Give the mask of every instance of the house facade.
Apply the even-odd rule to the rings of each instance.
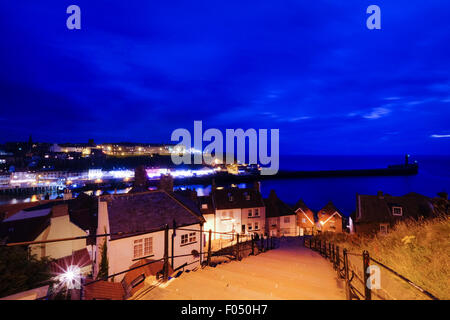
[[[214,227],[213,231],[220,232],[247,234],[257,234],[262,235],[265,231],[266,215],[264,202],[261,194],[259,190],[259,185],[255,184],[254,188],[240,188],[236,187],[226,188],[218,188],[214,187],[210,194],[211,200],[211,204],[214,209],[214,215],[208,214],[206,225]],[[215,238],[219,237],[224,238],[231,237],[227,235],[216,234]]]
[[[343,225],[343,216],[334,205],[331,201],[321,209],[317,212],[317,230],[323,232],[336,232],[341,233],[343,230],[342,223]]]
[[[277,196],[274,190],[272,190],[268,198],[264,200],[266,208],[266,234],[270,236],[276,236],[274,237],[285,236],[295,236],[299,235],[299,228],[297,222],[297,216],[294,210],[292,209]]]
[[[112,275],[127,270],[138,261],[142,259],[158,260],[164,257],[166,239],[165,234],[166,225],[169,225],[168,238],[168,255],[176,258],[170,258],[169,262],[172,269],[182,268],[191,269],[198,267],[202,260],[202,233],[204,220],[197,206],[191,200],[163,190],[158,190],[147,192],[99,197],[98,225],[97,234],[111,234],[97,239],[97,253],[95,277],[98,273],[103,249],[106,240],[108,264],[108,274]],[[115,282],[122,280],[123,274],[114,277]]]
[[[417,193],[409,193],[403,196],[391,196],[380,191],[377,195],[357,195],[356,200],[356,212],[352,219],[353,231],[359,233],[379,233],[383,234],[388,233],[391,228],[399,221],[406,219],[412,219],[427,218],[435,216],[435,211],[433,206],[432,199]]]
[[[297,224],[299,228],[299,233],[301,236],[306,235],[312,235],[314,231],[316,226],[314,212],[305,204],[303,200],[300,199],[294,206],[294,210],[297,216]]]

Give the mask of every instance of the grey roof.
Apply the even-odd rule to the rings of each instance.
[[[4,220],[3,222],[9,222],[33,218],[42,217],[49,215],[51,211],[51,208],[44,208],[44,209],[29,211],[31,210],[23,210],[19,212]]]
[[[110,231],[112,233],[124,232],[124,235],[114,235],[110,237],[113,240],[131,236],[134,234],[147,233],[162,230],[167,223],[171,228],[175,219],[177,227],[202,223],[204,220],[197,206],[190,200],[174,194],[170,194],[162,190],[156,190],[143,193],[108,196],[102,198],[102,201],[107,201],[107,205],[109,217]]]
[[[266,217],[277,217],[291,215],[296,215],[295,211],[280,199],[279,199],[274,190],[272,190],[268,198],[263,200],[265,201],[264,202],[266,207]]]
[[[225,209],[248,208],[260,207],[264,207],[264,202],[262,196],[260,192],[253,188],[241,188],[234,187],[230,188],[218,189],[213,190],[211,194],[213,199],[213,203],[218,210]]]
[[[361,217],[356,219],[356,222],[393,222],[400,219],[409,218],[430,217],[434,215],[434,210],[430,199],[418,193],[409,193],[403,196],[392,196],[387,194],[373,195],[357,195],[357,208],[356,217],[361,210]],[[394,216],[392,213],[392,207],[396,206],[401,207],[403,212],[401,216]]]

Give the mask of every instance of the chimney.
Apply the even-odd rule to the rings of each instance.
[[[161,175],[158,187],[159,190],[164,190],[167,192],[173,192],[173,185],[174,185],[173,181],[173,177],[169,174],[166,175],[162,174]]]
[[[259,192],[261,191],[260,187],[260,183],[259,181],[255,181],[254,184],[254,189]]]
[[[70,189],[66,188],[64,189],[63,200],[68,200],[72,199],[72,193]]]
[[[147,174],[146,170],[144,166],[139,166],[135,168],[134,187],[139,188],[147,189],[149,185],[149,183]]]
[[[378,195],[377,193],[379,199],[384,199],[384,196],[382,191],[378,191]]]

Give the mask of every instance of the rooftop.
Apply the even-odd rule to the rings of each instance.
[[[174,220],[178,226],[186,226],[205,222],[197,206],[192,200],[161,190],[157,190],[140,193],[132,194],[114,195],[102,197],[102,201],[106,201],[108,210],[110,227],[111,233],[116,233],[123,232],[128,234],[122,235],[115,235],[111,236],[112,240],[128,237],[130,233],[138,233],[162,230],[166,224],[172,226]]]

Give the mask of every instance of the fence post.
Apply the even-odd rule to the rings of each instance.
[[[332,244],[331,245],[331,258],[333,265],[334,270],[336,268],[335,253],[335,247],[334,243]]]
[[[211,261],[211,247],[212,235],[212,231],[210,228],[209,232],[208,249],[207,261],[207,265],[209,266]]]
[[[270,250],[269,249],[269,236],[267,236],[266,239],[266,251]]]
[[[340,278],[340,261],[339,246],[336,246],[336,266],[339,278]]]
[[[254,234],[251,234],[251,255],[254,255],[254,247],[255,243],[253,242],[255,242],[254,238]]]
[[[329,259],[332,259],[333,255],[331,247],[331,243],[330,242],[328,246],[329,248],[328,247],[329,253]]]
[[[240,252],[240,247],[239,249],[240,243],[240,237],[239,233],[237,233],[237,237],[236,250],[236,260],[240,261],[239,260]]]
[[[164,282],[168,282],[169,262],[168,252],[169,248],[169,226],[170,225],[166,224],[164,234],[165,234],[164,249],[164,257],[163,274],[163,278]]]
[[[327,243],[325,239],[324,242],[324,256],[326,260],[328,258],[327,247]]]
[[[344,249],[343,251],[344,267],[345,285],[346,300],[351,300],[350,286],[349,279],[349,271],[348,260],[347,249]]]
[[[274,249],[274,245],[273,236],[271,236],[270,240],[271,238],[271,249]]]
[[[260,245],[261,249],[261,252],[264,252],[264,237],[262,234],[260,239],[261,239]]]
[[[368,287],[368,283],[369,277],[370,276],[367,272],[370,264],[370,259],[369,252],[365,250],[363,252],[363,266],[364,280],[365,296],[365,300],[371,300],[371,288]]]

